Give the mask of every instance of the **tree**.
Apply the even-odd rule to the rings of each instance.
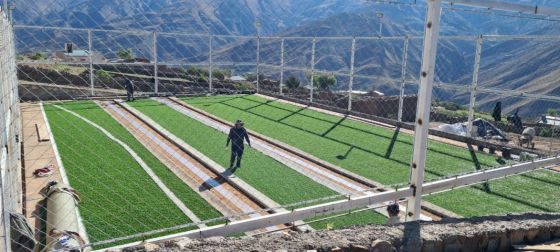
[[[213,70],[212,73],[213,78],[215,78],[221,81],[225,80],[226,77],[229,76],[229,71],[225,70],[217,69],[215,70]]]
[[[286,86],[290,89],[294,89],[299,87],[301,82],[300,81],[297,77],[293,76],[291,76],[287,79],[286,84]]]
[[[322,74],[320,75],[315,75],[313,79],[313,86],[318,88],[320,89],[327,90],[336,85],[337,84],[337,80],[335,76],[333,75],[328,75]]]
[[[547,115],[555,117],[557,114],[557,110],[552,108],[549,108],[547,111]]]
[[[121,49],[117,52],[117,56],[122,59],[127,60],[133,59],[134,58],[134,54],[131,48],[127,49]]]

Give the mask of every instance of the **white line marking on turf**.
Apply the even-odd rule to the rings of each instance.
[[[62,177],[63,183],[71,187],[71,186],[66,173],[57,147],[56,142],[49,123],[48,118],[45,113],[43,104],[41,101],[40,106],[41,112],[44,119],[45,123],[49,136],[51,145],[53,149],[58,166],[61,177]],[[85,244],[89,244],[89,238],[86,231],[85,225],[83,224],[83,220],[79,211],[79,207],[76,207],[75,210],[78,220],[79,230],[83,237]]]
[[[168,188],[145,162],[140,158],[138,154],[131,149],[128,145],[118,139],[109,132],[102,127],[89,120],[82,116],[74,112],[62,107],[57,105],[52,105],[79,118],[96,128],[106,135],[110,139],[122,146],[135,160],[145,171],[150,177],[157,185],[176,206],[188,217],[194,222],[202,222],[191,210],[187,208],[181,200]]]

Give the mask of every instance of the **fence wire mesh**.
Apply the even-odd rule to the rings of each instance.
[[[139,2],[140,12],[109,24],[71,14],[72,25],[55,22],[63,17],[42,17],[38,11],[23,11],[27,1],[19,1],[14,26],[2,18],[0,68],[2,86],[2,159],[3,223],[11,221],[10,213],[22,213],[34,232],[29,240],[17,240],[4,230],[5,244],[51,248],[65,238],[74,239],[72,245],[97,249],[179,233],[195,236],[200,228],[214,228],[219,235],[238,235],[233,224],[276,214],[298,213],[304,207],[316,207],[315,212],[281,225],[239,231],[249,235],[292,229],[331,229],[366,223],[383,224],[391,217],[386,205],[400,203],[400,218],[404,220],[406,200],[412,198],[410,176],[423,49],[422,22],[407,28],[392,22],[390,8],[405,9],[424,17],[425,5],[410,1],[403,5],[383,4],[362,23],[368,31],[351,30],[351,36],[317,36],[311,33],[260,34],[260,23],[239,34],[213,34],[214,27],[199,27],[178,31],[179,24],[162,24],[154,17],[162,7]],[[465,32],[451,13],[469,11],[445,8],[436,58],[434,85],[430,107],[430,127],[425,182],[436,184],[425,199],[431,212],[422,212],[422,218],[484,215],[523,211],[560,211],[553,191],[560,181],[558,174],[551,170],[528,172],[543,167],[526,161],[557,157],[560,150],[558,75],[558,35],[495,35],[491,29],[476,30],[476,35],[456,35]],[[337,214],[327,212],[338,208],[319,205],[355,200],[361,197],[380,197],[393,193],[380,203],[359,205]],[[202,6],[203,13],[227,7],[229,1],[211,1]],[[199,8],[197,0],[176,8]],[[497,102],[501,103],[499,119],[494,116]],[[83,242],[67,231],[78,232]],[[468,12],[468,16],[488,15]],[[65,7],[65,1],[52,1]],[[531,127],[533,134],[522,134]],[[519,192],[510,193],[514,184]],[[510,172],[499,173],[509,166]]]

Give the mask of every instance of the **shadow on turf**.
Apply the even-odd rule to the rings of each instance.
[[[281,122],[290,116],[297,114],[330,123],[334,123],[331,121],[325,120],[307,115],[302,114],[299,112],[308,108],[302,108],[295,112],[269,104],[272,100],[265,102],[260,102],[260,105],[265,105],[291,112],[291,115],[278,119],[271,118],[248,110],[258,106],[253,106],[248,109],[243,108],[221,101],[217,103],[243,111],[281,124],[290,127],[331,140],[368,153],[397,162],[402,165],[408,166],[410,164],[393,158],[386,157],[386,154],[380,154],[353,144],[330,137],[325,135],[339,126],[355,130],[372,135],[388,139],[396,139],[391,143],[394,147],[394,143],[398,142],[412,146],[410,142],[399,140],[394,134],[392,138],[375,133],[341,124],[344,120],[344,118],[336,123],[327,132],[319,134],[310,130],[283,122]],[[430,149],[430,151],[466,161],[474,162],[476,161],[463,157],[454,155],[436,150]],[[243,99],[254,102],[259,102],[243,97],[238,97],[230,100]],[[443,174],[433,173],[435,175],[440,176],[444,176]],[[341,159],[342,155],[340,155],[336,158]],[[347,156],[348,153],[344,155]]]

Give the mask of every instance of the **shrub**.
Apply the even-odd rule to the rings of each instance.
[[[98,78],[106,80],[112,78],[112,77],[111,73],[108,72],[102,69],[95,71],[95,74]]]
[[[294,76],[290,76],[287,80],[285,84],[290,89],[294,89],[299,87],[301,83],[299,79],[298,78]]]
[[[547,115],[552,116],[556,116],[557,114],[557,110],[552,108],[549,108],[547,111]]]
[[[190,66],[186,71],[188,75],[202,77],[207,78],[209,75],[209,73],[207,69],[202,68],[194,66]]]
[[[45,59],[45,57],[43,53],[39,52],[36,53],[30,56],[30,59],[33,60],[41,60]]]
[[[212,73],[213,78],[215,78],[221,81],[225,80],[225,78],[231,74],[228,73],[230,72],[226,70],[216,69],[217,70],[213,70]]]
[[[333,75],[328,75],[323,74],[319,75],[315,75],[313,79],[313,86],[319,88],[319,89],[328,90],[337,84],[337,80],[335,76]]]
[[[257,75],[254,73],[249,73],[245,75],[245,77],[249,82],[253,82],[257,80]],[[263,80],[264,79],[264,75],[263,74],[259,74],[259,80]]]
[[[129,60],[133,59],[134,58],[134,54],[131,48],[127,49],[121,49],[117,52],[117,56],[122,59]]]

